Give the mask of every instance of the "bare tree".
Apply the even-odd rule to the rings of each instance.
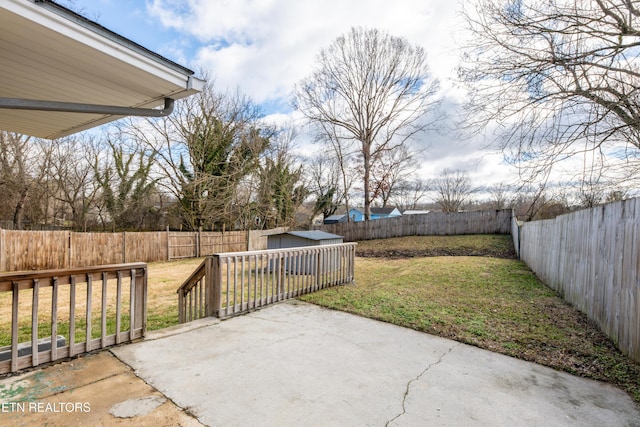
[[[343,167],[343,164],[335,151],[329,151],[327,152],[319,152],[306,161],[310,195],[315,198],[314,208],[310,219],[312,220],[317,214],[322,213],[324,219],[334,214],[342,204],[349,205],[348,195],[353,183],[353,169]]]
[[[404,145],[399,147],[395,150],[382,152],[374,164],[371,170],[372,184],[372,198],[382,200],[382,207],[387,207],[388,203],[400,184],[409,180],[417,171],[419,166],[415,159],[415,155],[411,151],[408,146]]]
[[[351,191],[354,185],[354,172],[357,168],[357,163],[354,165],[354,158],[356,153],[350,150],[346,143],[339,137],[338,128],[327,123],[318,123],[323,131],[317,136],[327,144],[331,148],[333,155],[333,162],[339,169],[342,182],[342,197],[340,198],[344,203],[346,208],[346,212],[350,212],[351,196]],[[351,217],[347,214],[347,222],[351,222]]]
[[[433,188],[436,193],[435,202],[442,208],[443,212],[458,212],[462,207],[464,203],[468,201],[473,191],[470,179],[466,171],[458,170],[445,169],[442,173],[433,183]]]
[[[504,183],[500,183],[491,186],[488,190],[491,197],[490,200],[490,204],[493,209],[504,209],[508,207],[509,201],[510,186]]]
[[[348,33],[339,37],[318,55],[315,71],[295,87],[294,105],[312,122],[318,124],[327,137],[343,149],[356,144],[362,166],[365,218],[370,220],[370,208],[374,195],[371,179],[372,168],[383,152],[394,150],[429,125],[424,116],[437,104],[434,96],[438,87],[438,82],[430,77],[424,49],[410,45],[406,40],[374,29],[352,28]]]
[[[38,222],[46,217],[44,196],[47,191],[45,187],[46,175],[51,159],[51,149],[52,145],[50,142],[15,133],[0,131],[0,189],[2,189],[3,203],[8,210],[6,219],[11,220],[15,228],[22,229],[24,224],[25,212],[29,212],[32,222]]]
[[[420,178],[415,178],[413,179],[399,182],[395,187],[395,189],[391,196],[392,203],[400,209],[416,209],[429,191],[429,187],[426,181]]]
[[[53,144],[52,159],[48,175],[54,186],[53,196],[59,207],[55,208],[53,214],[55,220],[61,219],[64,226],[66,218],[71,219],[74,229],[86,231],[88,220],[87,216],[94,204],[98,186],[95,179],[93,166],[97,153],[93,139],[85,134],[74,136],[58,140]]]
[[[552,218],[558,215],[566,213],[570,210],[567,201],[566,187],[558,186],[549,186],[547,182],[532,184],[528,183],[519,187],[515,192],[515,196],[511,203],[518,218],[522,220],[527,221]]]
[[[296,222],[296,212],[308,194],[308,189],[304,177],[302,165],[293,154],[294,139],[296,135],[294,128],[286,128],[274,136],[272,143],[266,150],[257,173],[259,180],[259,185],[257,197],[259,214],[262,219],[261,224],[264,228],[270,228],[288,226],[294,226]]]
[[[160,183],[178,200],[184,225],[191,229],[232,227],[235,222],[235,208],[236,192],[247,176],[258,168],[260,156],[269,144],[269,139],[273,133],[271,129],[260,122],[260,109],[242,93],[221,93],[214,90],[213,82],[209,82],[201,92],[180,102],[171,116],[158,120],[145,120],[141,122],[130,122],[126,130],[135,140],[144,142],[155,152],[157,163],[163,179]]]
[[[479,131],[495,125],[500,129],[500,145],[507,157],[522,168],[528,178],[545,180],[549,169],[557,162],[571,156],[593,150],[617,149],[616,156],[636,153],[640,146],[640,63],[637,56],[640,43],[640,9],[638,2],[622,0],[533,0],[474,0],[464,13],[472,35],[467,41],[459,74],[468,85],[471,98],[466,115],[470,128]]]
[[[109,139],[106,143],[108,152],[105,161],[101,162],[97,157],[94,166],[94,174],[101,191],[101,198],[114,230],[138,230],[144,227],[145,220],[154,210],[152,198],[155,194],[157,180],[150,175],[155,162],[155,153],[148,153],[142,146],[126,147],[121,139]]]
[[[606,179],[604,176],[604,156],[589,156],[585,154],[582,173],[578,176],[573,186],[576,188],[575,194],[580,207],[593,207],[602,203],[605,196],[607,185]]]

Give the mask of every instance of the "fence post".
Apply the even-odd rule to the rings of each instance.
[[[171,260],[170,247],[170,239],[169,230],[169,226],[167,225],[166,233],[167,249],[167,261],[169,261]]]
[[[72,247],[72,233],[70,230],[68,234],[67,256],[68,256],[67,268],[72,268],[72,258],[73,254]]]
[[[5,245],[4,241],[5,237],[5,233],[4,229],[0,228],[0,271],[4,271],[5,270],[4,261],[4,245]]]
[[[201,250],[200,246],[201,242],[201,237],[202,227],[199,227],[197,231],[196,238],[196,258],[199,258],[200,256]]]

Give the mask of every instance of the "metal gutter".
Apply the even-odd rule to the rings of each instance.
[[[15,109],[44,111],[65,112],[89,114],[104,114],[120,116],[164,117],[170,115],[174,108],[175,101],[170,98],[164,98],[164,109],[151,109],[101,105],[39,100],[8,98],[0,98],[0,109]]]

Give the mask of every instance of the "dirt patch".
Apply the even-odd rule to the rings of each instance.
[[[514,259],[516,255],[510,235],[458,235],[456,236],[411,236],[358,242],[356,253],[358,257],[367,257],[395,259],[421,257],[456,256],[480,256],[497,258]]]
[[[416,248],[398,249],[394,248],[384,249],[379,249],[361,248],[359,247],[356,252],[357,256],[368,258],[386,258],[395,259],[419,257],[456,256],[482,256],[500,258],[515,259],[515,251],[488,248],[481,249],[468,247],[450,248]]]

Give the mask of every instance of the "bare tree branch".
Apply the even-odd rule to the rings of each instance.
[[[636,3],[624,0],[533,0],[476,0],[463,12],[472,35],[464,49],[463,60],[458,70],[460,78],[467,83],[471,96],[465,115],[468,130],[480,132],[493,127],[497,129],[499,146],[511,161],[530,173],[529,178],[546,175],[546,170],[561,160],[590,151],[605,149],[610,152],[624,146],[640,151],[640,17]]]

